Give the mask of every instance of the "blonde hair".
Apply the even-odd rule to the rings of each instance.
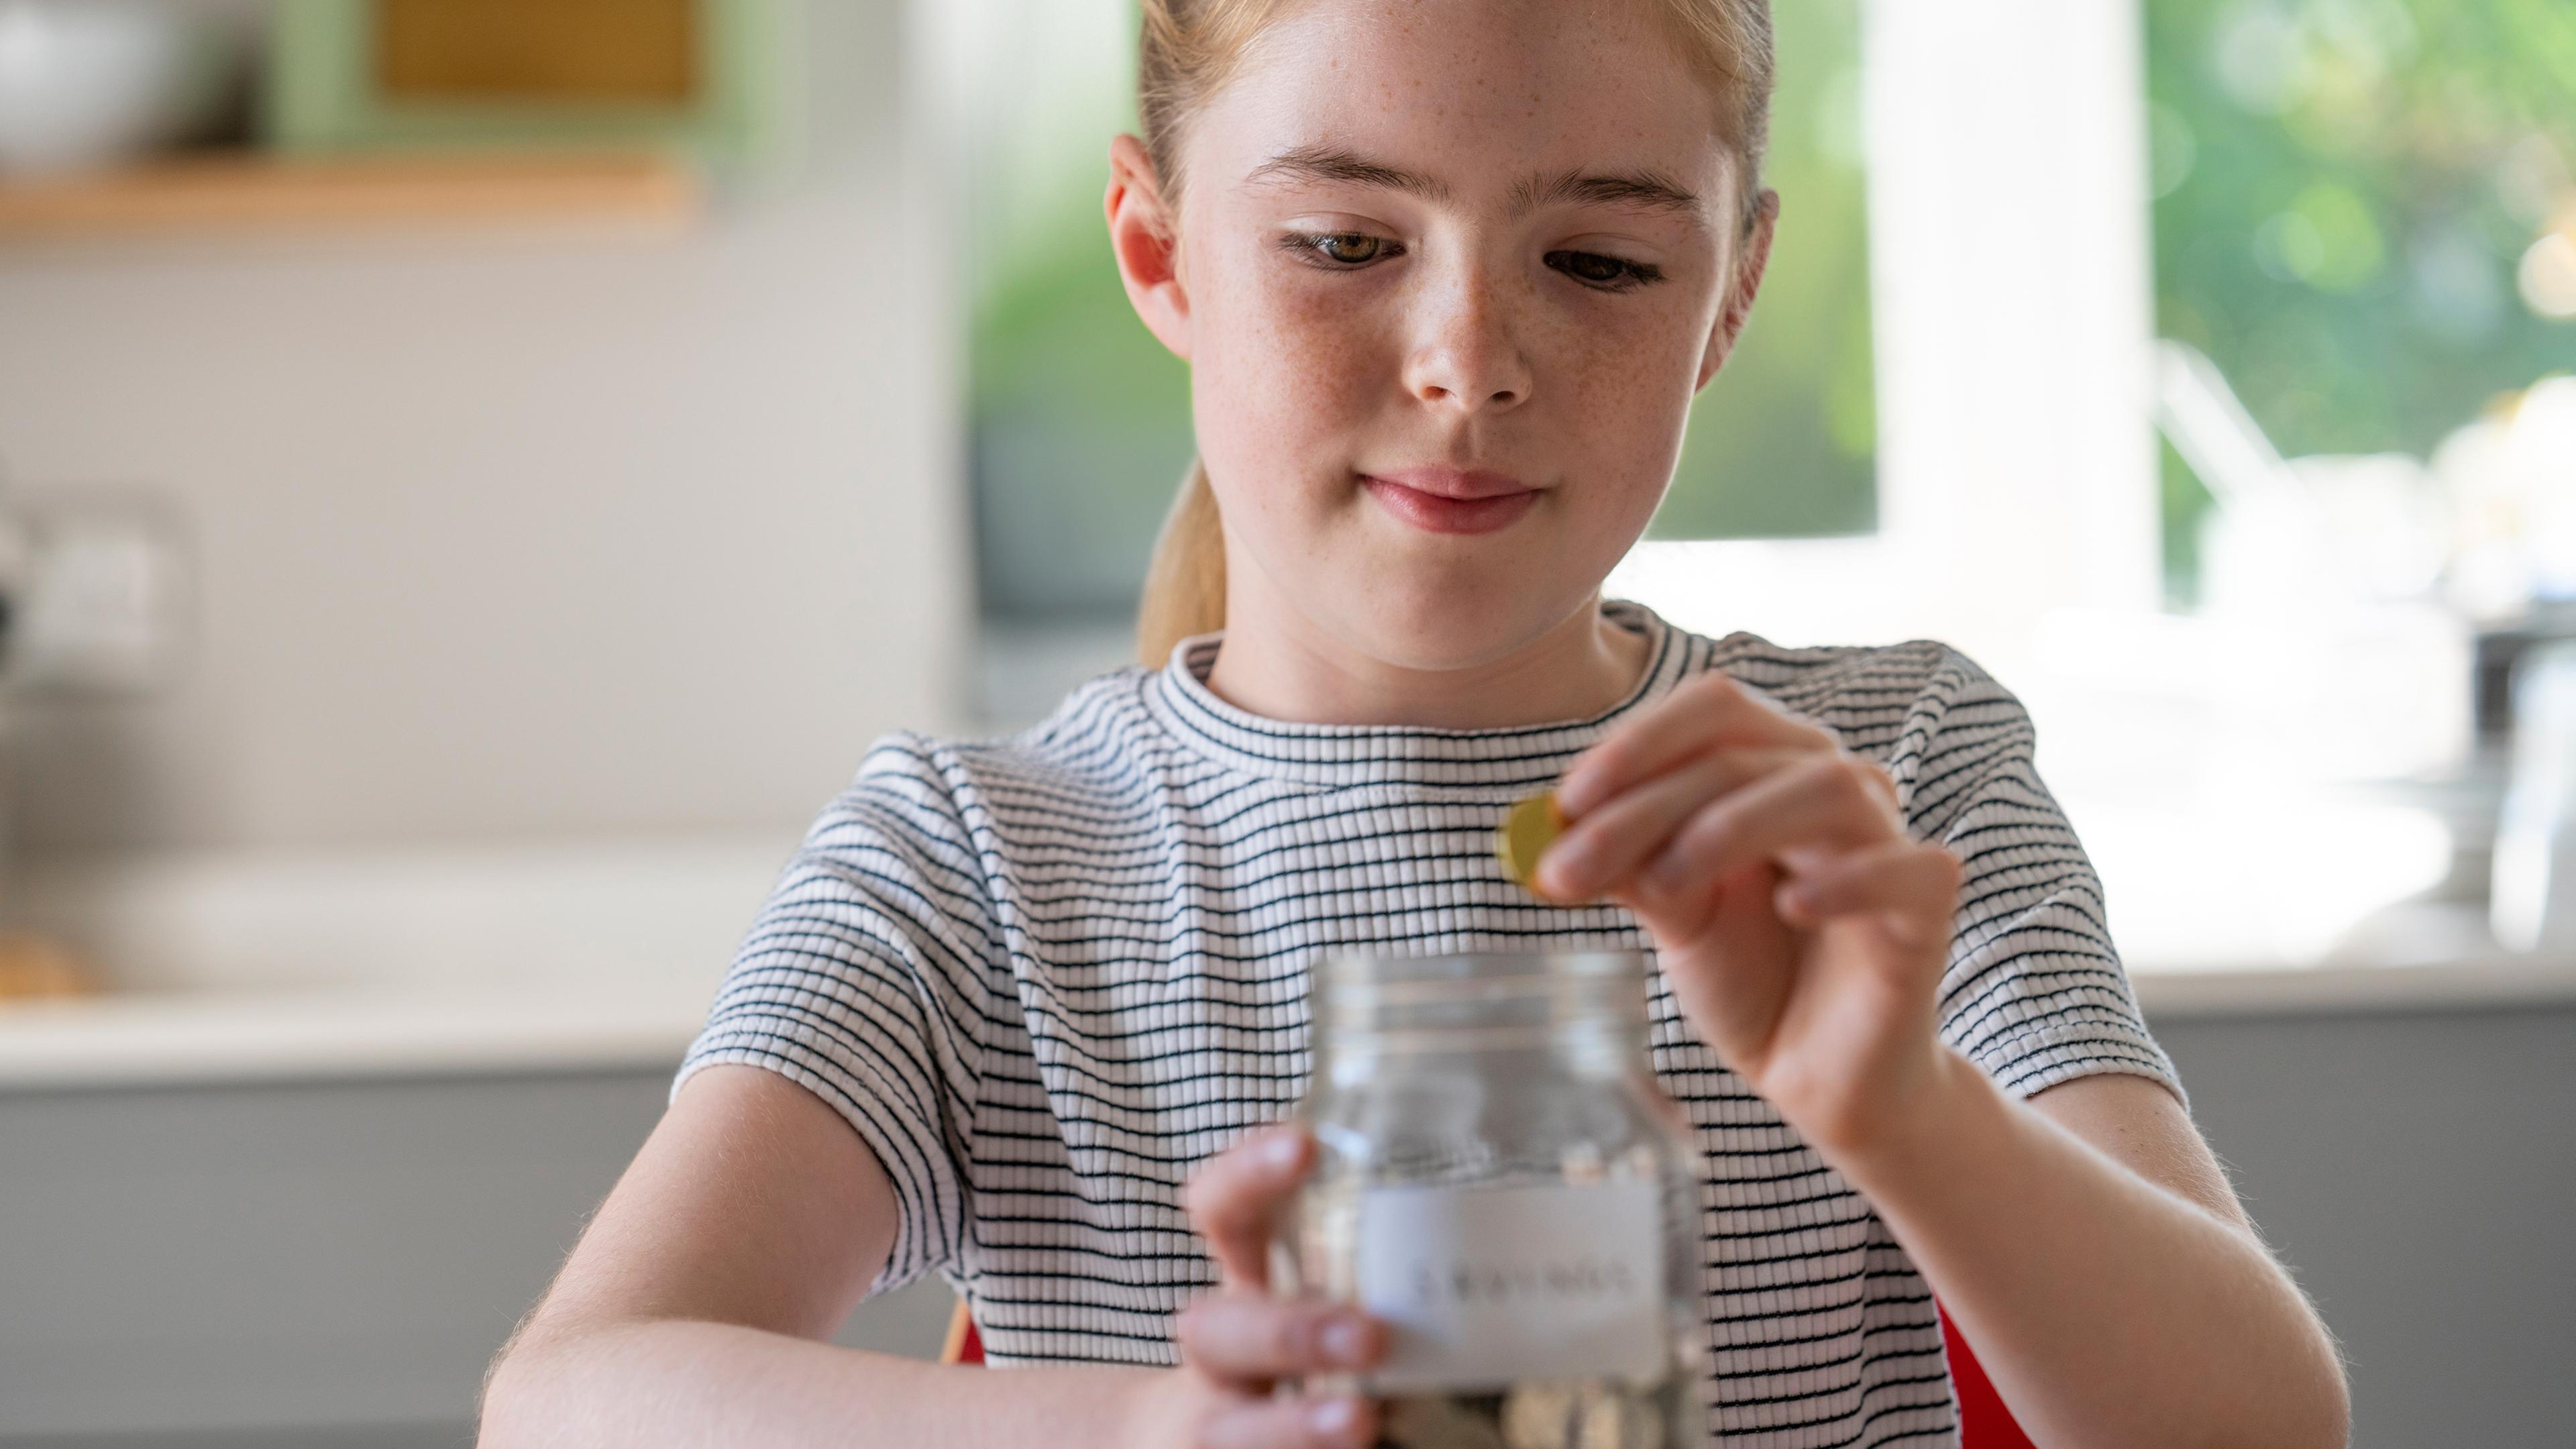
[[[1142,138],[1169,214],[1177,217],[1182,186],[1181,138],[1187,123],[1222,85],[1250,41],[1283,10],[1289,0],[1142,0],[1138,85]],[[1774,71],[1770,0],[1649,0],[1659,7],[1671,38],[1717,99],[1716,132],[1740,157],[1739,232],[1748,235],[1756,222]],[[1140,603],[1137,638],[1140,661],[1149,667],[1162,664],[1181,639],[1224,628],[1226,576],[1222,519],[1204,464],[1194,458],[1156,540]]]

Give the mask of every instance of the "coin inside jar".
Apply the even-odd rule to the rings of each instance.
[[[1394,1397],[1383,1402],[1381,1435],[1372,1449],[1661,1449],[1675,1441],[1667,1437],[1664,1405],[1679,1406],[1677,1378],[1651,1386],[1604,1380],[1523,1383],[1498,1392],[1433,1394]]]
[[[1503,870],[1510,878],[1544,899],[1535,882],[1535,870],[1542,853],[1564,830],[1566,822],[1552,790],[1522,800],[1513,806],[1497,830],[1495,849]]]

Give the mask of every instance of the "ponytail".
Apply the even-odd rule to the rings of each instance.
[[[1137,625],[1138,660],[1149,669],[1163,666],[1180,639],[1224,628],[1226,575],[1222,528],[1217,502],[1203,464],[1194,458],[1161,528],[1145,578]]]

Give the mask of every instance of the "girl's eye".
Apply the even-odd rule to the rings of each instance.
[[[1650,264],[1632,262],[1604,255],[1577,251],[1561,250],[1547,253],[1543,259],[1548,265],[1587,284],[1613,291],[1624,291],[1659,280],[1662,275],[1660,269]]]
[[[1312,265],[1338,270],[1355,270],[1402,252],[1404,248],[1390,240],[1365,233],[1345,232],[1341,233],[1292,233],[1281,238],[1281,247]],[[1589,252],[1561,250],[1544,254],[1546,264],[1590,286],[1607,291],[1625,291],[1661,280],[1663,274],[1657,266]]]
[[[1355,269],[1399,250],[1386,239],[1361,233],[1339,233],[1323,234],[1301,233],[1282,238],[1282,247],[1311,261],[1321,258],[1321,265]]]

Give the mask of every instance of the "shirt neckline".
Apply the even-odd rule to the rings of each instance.
[[[1646,636],[1649,663],[1626,697],[1600,713],[1581,719],[1476,730],[1387,725],[1335,725],[1280,720],[1248,712],[1216,696],[1206,683],[1223,639],[1222,631],[1192,636],[1176,644],[1165,666],[1143,678],[1142,698],[1148,712],[1182,747],[1227,769],[1261,777],[1318,785],[1539,786],[1552,782],[1570,760],[1621,721],[1667,693],[1684,671],[1681,635],[1651,609],[1630,600],[1605,600],[1601,610],[1613,622]]]

